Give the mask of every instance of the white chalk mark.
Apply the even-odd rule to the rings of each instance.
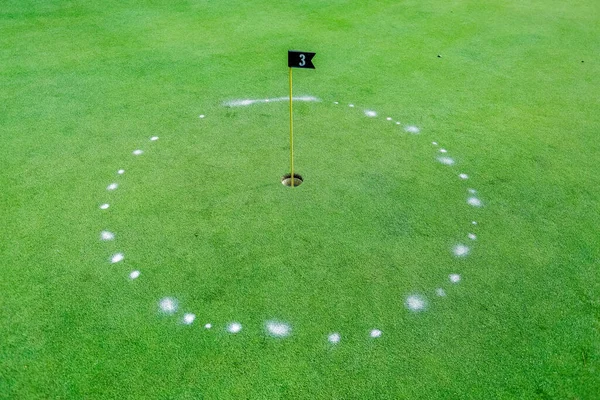
[[[210,329],[212,328],[212,324],[210,323],[208,323],[204,325],[205,330],[206,329]]]
[[[129,275],[130,279],[132,279],[133,280],[138,278],[141,274],[142,273],[138,270],[133,270]]]
[[[123,169],[119,169],[117,172],[118,175],[123,175],[125,172],[125,170]]]
[[[365,115],[369,117],[375,117],[377,116],[377,112],[370,110],[365,110]]]
[[[341,339],[341,335],[338,333],[330,333],[332,334],[328,335],[328,341],[333,344],[335,344],[339,343]]]
[[[470,188],[468,190],[469,193],[474,194],[478,192],[474,189]]]
[[[154,136],[150,138],[150,141],[156,141],[160,138],[158,136]]]
[[[226,101],[222,104],[227,107],[231,107],[248,106],[259,103],[263,103],[278,102],[289,101],[289,96],[285,97],[281,97],[264,99],[239,99]],[[322,101],[318,98],[313,96],[292,96],[293,101],[310,102],[318,102]],[[200,115],[200,118],[204,118],[204,115]]]
[[[354,107],[354,104],[349,104],[349,107],[352,108]]]
[[[469,199],[468,197],[467,203],[472,206],[477,207],[481,207],[482,205],[482,204],[481,200],[475,197],[470,197]]]
[[[391,117],[387,117],[386,120],[390,121],[393,119]]]
[[[382,331],[378,329],[374,329],[370,331],[370,337],[373,338],[378,338],[382,336]]]
[[[103,210],[105,210],[109,208],[110,206],[110,205],[106,203],[101,205],[100,206],[99,208]]]
[[[135,156],[143,154],[143,150],[138,149],[133,151],[133,155],[137,155]]]
[[[165,313],[168,314],[173,314],[177,311],[178,305],[178,301],[174,298],[170,297],[166,297],[162,299],[161,299],[159,303],[160,310]]]
[[[291,329],[289,325],[281,322],[273,321],[268,321],[265,325],[267,332],[271,335],[277,337],[284,337],[288,336],[291,332]]]
[[[117,253],[111,257],[111,263],[116,263],[121,262],[124,258],[124,257],[123,253]]]
[[[338,105],[340,103],[338,101],[334,101],[334,104]]]
[[[456,283],[460,282],[461,278],[462,277],[458,274],[450,274],[449,277],[450,282],[455,283]]]
[[[422,311],[425,309],[427,303],[426,302],[425,298],[419,295],[411,295],[406,298],[405,306],[409,309],[409,310],[417,312]]]
[[[441,297],[445,297],[446,295],[446,293],[444,289],[442,288],[437,288],[436,291],[437,296]]]
[[[438,157],[437,160],[441,163],[445,165],[454,165],[455,163],[454,159],[453,159],[449,157]]]
[[[115,236],[114,233],[107,231],[102,231],[100,235],[101,236],[101,240],[105,241],[109,241],[114,240]]]
[[[117,189],[118,188],[118,184],[116,183],[111,183],[111,184],[107,186],[107,190],[112,191]]]
[[[191,313],[185,313],[183,317],[183,323],[187,325],[191,325],[194,321],[196,318],[195,314]]]
[[[405,131],[414,134],[416,134],[420,133],[420,129],[417,126],[411,125],[405,127]]]
[[[236,322],[233,322],[229,324],[227,328],[227,331],[233,334],[237,334],[238,333],[242,330],[242,326],[240,323]]]
[[[438,152],[443,153],[447,153],[447,150],[443,148],[442,148],[438,150],[440,151]]]
[[[396,121],[396,125],[401,125],[401,122],[398,121],[397,123]]]
[[[473,225],[477,225],[478,224],[477,221],[473,221],[471,222]]]
[[[471,233],[469,233],[468,236],[468,238],[472,240],[476,240],[477,236],[475,234]]]
[[[460,175],[459,173],[459,178],[465,180],[469,178],[467,174],[463,173],[461,173]]]
[[[458,257],[463,257],[467,255],[470,251],[470,249],[468,246],[461,244],[457,244],[453,249],[453,254]]]
[[[437,146],[438,144],[438,143],[434,141],[433,143],[432,141],[432,145]]]
[[[206,116],[202,114],[200,115],[199,116],[200,119],[204,119],[205,117]],[[247,105],[245,104],[238,104],[241,105]]]

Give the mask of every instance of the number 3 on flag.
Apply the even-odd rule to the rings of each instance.
[[[292,51],[288,51],[288,67],[293,68],[299,68],[316,69],[312,62],[312,58],[317,54],[312,52]]]

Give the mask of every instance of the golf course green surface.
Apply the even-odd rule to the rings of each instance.
[[[325,1],[87,0],[3,0],[0,11],[0,399],[600,399],[600,5],[597,0],[465,0]],[[315,52],[314,69],[293,69],[294,167],[304,182],[294,189],[281,184],[282,177],[290,171],[288,50]]]

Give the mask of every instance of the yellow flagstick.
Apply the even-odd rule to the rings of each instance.
[[[290,92],[289,99],[290,107],[289,105],[290,113],[290,165],[291,175],[290,180],[291,178],[291,186],[293,189],[295,180],[294,175],[294,161],[293,138],[293,108],[292,103],[293,105],[292,90],[292,69],[290,66],[289,71],[289,80]]]

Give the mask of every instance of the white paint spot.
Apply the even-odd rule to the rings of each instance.
[[[446,293],[444,289],[442,288],[437,288],[436,290],[436,294],[440,297],[445,297],[446,295]]]
[[[461,278],[462,277],[458,274],[450,274],[449,277],[450,282],[455,283],[456,283],[460,282]]]
[[[118,184],[116,183],[111,183],[111,184],[107,186],[107,190],[112,191],[112,190],[116,190],[118,188]]]
[[[470,197],[469,199],[468,197],[467,203],[472,206],[477,207],[481,207],[482,205],[482,204],[481,200],[475,197]]]
[[[199,115],[200,120],[201,119],[205,118],[205,115],[201,114],[203,115]],[[246,104],[238,104],[241,105],[248,105]],[[248,103],[251,104],[253,103]]]
[[[417,134],[421,131],[420,130],[417,126],[411,125],[405,127],[405,131],[410,133]]]
[[[150,138],[150,141],[156,141],[160,138],[158,136],[154,136]]]
[[[196,315],[192,313],[185,313],[183,317],[183,323],[187,325],[191,325],[194,321],[196,317]]]
[[[338,105],[340,103],[338,101],[334,101],[334,104]]]
[[[227,331],[233,334],[237,334],[238,333],[242,330],[242,326],[240,323],[236,322],[233,322],[229,324],[227,328]]]
[[[125,170],[123,169],[121,169],[116,172],[120,175],[123,175],[125,172]]]
[[[103,210],[105,210],[109,208],[110,207],[109,204],[106,203],[101,205],[100,206],[99,208]]]
[[[111,263],[116,263],[120,262],[124,259],[124,255],[121,253],[117,253],[111,257]]]
[[[370,337],[373,338],[378,338],[382,336],[382,331],[378,329],[374,329],[370,331]]]
[[[100,237],[101,235],[101,240],[105,241],[109,241],[114,240],[115,235],[114,234],[114,233],[107,231],[102,231]]]
[[[432,145],[437,146],[438,144],[438,143],[434,141],[433,143],[432,141]]]
[[[352,108],[354,107],[354,104],[349,104],[349,107]]]
[[[463,257],[467,255],[468,254],[470,250],[468,246],[462,244],[458,244],[453,248],[453,252],[455,256],[459,257]]]
[[[474,194],[478,192],[474,189],[470,188],[468,190],[469,193]]]
[[[289,335],[291,331],[291,330],[290,326],[284,323],[273,321],[268,321],[265,326],[266,326],[266,329],[270,335],[277,337],[284,337]]]
[[[162,299],[161,299],[159,303],[160,310],[165,313],[168,314],[173,314],[177,311],[178,305],[178,301],[175,299],[170,297],[166,297]]]
[[[139,155],[143,154],[143,151],[139,149],[135,150],[133,152],[134,155]]]
[[[477,221],[472,221],[472,222],[473,225],[477,225],[478,224]]]
[[[426,300],[422,297],[418,295],[411,295],[409,296],[408,296],[405,303],[406,307],[412,311],[418,312],[424,310],[426,306]]]
[[[437,160],[441,163],[445,165],[454,165],[455,162],[452,158],[448,157],[438,157]]]
[[[287,97],[282,97],[262,99],[239,99],[227,101],[224,102],[223,105],[229,107],[247,106],[252,105],[258,103],[265,103],[289,101],[289,96],[285,96]],[[313,96],[292,96],[293,101],[314,102],[318,102],[322,101],[318,98]],[[204,118],[204,115],[200,115],[199,118]]]
[[[459,173],[459,178],[465,180],[469,178],[467,174],[463,173],[461,173],[460,175]]]
[[[397,123],[396,121],[396,125],[401,125],[401,122],[398,121]]]
[[[366,110],[365,113],[366,116],[371,117],[375,117],[377,116],[377,112],[370,110]]]
[[[471,233],[469,233],[468,236],[468,238],[472,240],[476,240],[477,236],[475,234]]]
[[[339,343],[341,339],[341,335],[338,333],[330,333],[332,334],[328,335],[328,341],[333,344],[335,344]]]
[[[393,119],[391,117],[387,117],[386,120],[390,121]]]
[[[130,279],[137,279],[141,274],[141,272],[137,270],[132,271],[129,275]]]
[[[443,153],[447,153],[447,150],[443,148],[442,148],[438,150],[440,151],[438,152]]]
[[[212,324],[210,323],[208,323],[204,325],[205,329],[210,329],[212,328]]]

